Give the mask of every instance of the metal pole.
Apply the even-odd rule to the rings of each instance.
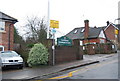
[[[9,31],[8,36],[8,50],[10,50],[10,35],[11,25],[13,24],[9,24],[9,28],[8,33]]]
[[[49,35],[50,25],[50,0],[48,0],[48,13],[47,26],[47,39],[49,39]]]
[[[53,65],[55,65],[55,33],[53,33],[53,47],[52,45],[53,53]]]

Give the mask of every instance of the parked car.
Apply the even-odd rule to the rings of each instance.
[[[2,68],[3,67],[12,66],[16,66],[21,69],[23,68],[23,59],[19,54],[14,51],[1,51],[0,53],[1,63]]]

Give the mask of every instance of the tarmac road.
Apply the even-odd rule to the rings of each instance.
[[[116,53],[114,56],[109,57],[100,59],[100,63],[96,64],[94,64],[86,66],[73,69],[71,71],[67,72],[65,73],[67,74],[56,76],[57,77],[52,77],[49,79],[118,79],[118,56],[119,53],[120,54],[120,52],[119,51],[117,55]],[[119,58],[120,56],[119,54]]]

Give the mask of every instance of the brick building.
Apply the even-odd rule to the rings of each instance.
[[[87,43],[92,44],[106,43],[107,41],[107,39],[105,33],[103,29],[103,27],[89,27],[89,20],[86,20],[84,21],[85,25],[86,26],[82,27],[76,28],[72,30],[72,31],[67,34],[66,33],[66,37],[67,37],[73,40],[77,40],[76,39],[80,41],[80,45],[89,44]]]
[[[111,41],[113,43],[117,45],[118,45],[118,41],[119,39],[118,40],[119,36],[118,38],[119,34],[118,36],[119,32],[118,26],[117,28],[112,22],[111,24],[108,20],[107,22],[107,26],[104,27],[104,29],[107,39]]]
[[[2,12],[0,12],[0,51],[7,50],[13,50],[14,34],[14,24],[19,21],[16,21],[18,20]]]
[[[116,24],[115,26],[119,29],[117,36],[118,38],[118,48],[120,51],[120,24]]]

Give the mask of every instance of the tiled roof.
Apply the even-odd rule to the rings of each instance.
[[[78,27],[80,28],[76,28],[72,30],[72,31],[65,35],[67,36],[67,37],[73,40],[74,39],[82,39],[80,40],[84,39],[84,27]],[[103,29],[102,27],[97,27],[99,28],[95,27],[96,28],[92,27],[89,27],[89,32],[88,39],[93,38],[97,38],[98,37],[100,33]]]
[[[2,12],[0,12],[0,19],[7,21],[12,21],[14,23],[18,22],[18,20]]]

